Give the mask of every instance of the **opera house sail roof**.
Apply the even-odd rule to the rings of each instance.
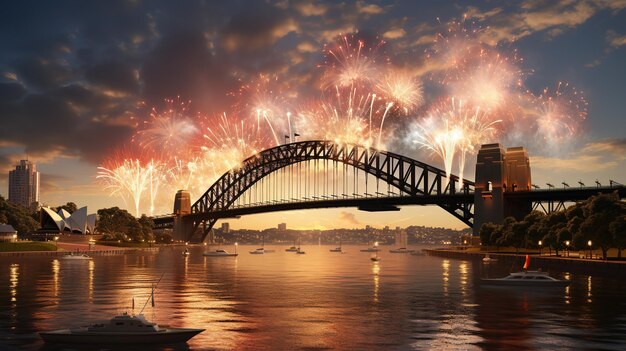
[[[48,207],[42,207],[41,218],[41,224],[42,230],[52,230],[62,232],[67,230],[71,232],[84,234],[89,233],[94,233],[96,218],[96,214],[87,214],[87,207],[80,208],[71,214],[64,209],[59,210],[57,214]]]

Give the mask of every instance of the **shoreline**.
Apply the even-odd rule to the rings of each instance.
[[[524,259],[527,254],[531,256],[531,262],[530,269],[536,269],[540,268],[545,271],[554,270],[582,274],[595,275],[616,278],[622,278],[626,277],[626,261],[607,261],[599,259],[561,257],[542,255],[535,253],[504,253],[482,252],[469,252],[462,250],[438,249],[422,249],[429,256],[476,261],[481,261],[484,256],[488,253],[490,257],[498,259],[498,263],[504,262],[510,264],[518,262],[520,267],[523,265]]]

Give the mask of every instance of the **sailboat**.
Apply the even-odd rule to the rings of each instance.
[[[298,236],[298,245],[297,249],[296,254],[305,254],[306,252],[302,250],[301,251],[300,243],[300,239]]]
[[[482,283],[486,285],[511,286],[521,286],[544,287],[564,287],[570,284],[570,280],[562,280],[551,277],[548,273],[540,270],[530,271],[528,269],[530,265],[530,256],[526,255],[525,263],[521,272],[517,272],[511,273],[507,276],[502,278],[488,279],[485,278],[481,279]]]
[[[406,231],[402,230],[403,231],[398,231],[396,234],[396,244],[399,248],[389,250],[390,253],[411,253],[415,251],[407,249],[408,240]]]
[[[342,236],[340,233],[340,239],[339,246],[333,249],[328,250],[331,252],[336,252],[343,253],[342,246]]]
[[[251,254],[259,254],[272,253],[276,251],[274,250],[268,250],[264,248],[264,242],[265,234],[263,234],[262,237],[262,247],[255,250],[248,252]]]
[[[287,252],[296,252],[298,251],[298,247],[296,245],[296,240],[294,240],[294,245],[289,248],[284,250]]]
[[[380,261],[380,257],[378,255],[378,242],[375,242],[373,248],[377,249],[376,250],[374,256],[372,256],[370,257],[371,261],[376,262]]]

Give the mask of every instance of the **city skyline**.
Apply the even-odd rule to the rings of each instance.
[[[323,48],[341,34],[359,33],[363,38],[374,37],[384,41],[384,56],[403,69],[410,70],[426,83],[435,68],[417,52],[430,51],[434,38],[453,20],[472,30],[476,30],[486,46],[507,47],[525,60],[517,62],[529,90],[538,95],[545,86],[553,89],[560,82],[566,82],[584,93],[590,107],[580,133],[553,146],[530,138],[523,141],[513,138],[499,140],[505,147],[526,146],[529,151],[533,182],[545,188],[545,183],[593,184],[597,177],[605,185],[610,179],[624,182],[626,145],[623,132],[626,128],[624,90],[626,48],[623,2],[584,1],[543,3],[528,1],[521,7],[465,2],[422,5],[405,2],[359,2],[348,4],[294,2],[287,7],[282,3],[258,4],[193,4],[172,8],[167,4],[133,4],[124,2],[101,9],[83,9],[75,2],[68,7],[86,12],[85,17],[58,13],[57,18],[67,20],[65,25],[52,19],[58,10],[41,5],[29,12],[14,10],[21,15],[5,19],[4,24],[20,29],[36,20],[56,38],[50,42],[43,40],[42,31],[22,30],[18,41],[4,30],[0,43],[9,53],[1,61],[0,113],[4,116],[0,149],[0,194],[6,196],[8,170],[27,155],[37,163],[42,174],[41,203],[58,206],[68,201],[92,208],[119,206],[134,211],[120,199],[109,196],[95,179],[97,170],[108,155],[130,138],[143,111],[135,106],[142,101],[147,106],[161,106],[163,99],[191,100],[191,108],[213,116],[229,110],[229,96],[243,82],[262,74],[275,75],[298,96],[316,97],[323,63]],[[396,213],[364,213],[354,209],[295,211],[249,216],[230,222],[233,229],[268,227],[268,223],[290,222],[298,229],[321,229],[350,225],[428,225],[462,229],[465,225],[437,207],[406,207]],[[423,149],[412,150],[397,140],[386,148],[442,168],[444,164]],[[473,179],[473,155],[469,160],[465,177]],[[123,23],[114,29],[105,24],[115,16]],[[424,83],[425,97],[433,97],[437,91]],[[197,13],[211,14],[211,21],[193,16]],[[180,68],[172,74],[168,67]]]

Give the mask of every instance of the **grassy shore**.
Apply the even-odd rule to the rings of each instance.
[[[0,245],[0,252],[12,252],[35,251],[55,251],[58,249],[54,243],[44,242],[13,242],[15,243],[2,242]]]

